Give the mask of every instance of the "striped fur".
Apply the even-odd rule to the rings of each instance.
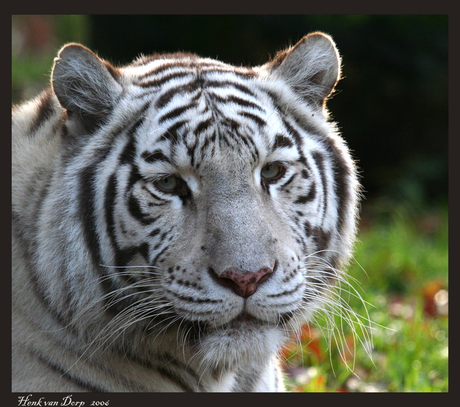
[[[358,182],[348,149],[328,118],[325,103],[340,76],[340,58],[330,37],[315,32],[262,66],[252,68],[236,67],[190,54],[172,54],[143,57],[124,67],[115,68],[82,46],[72,43],[61,50],[53,68],[52,87],[30,102],[13,107],[13,391],[135,391],[283,391],[283,383],[276,356],[284,342],[321,308],[328,291],[349,257],[354,241]],[[247,286],[239,292],[232,281],[244,281]]]

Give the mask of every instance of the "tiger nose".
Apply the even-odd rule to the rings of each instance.
[[[246,272],[233,268],[226,269],[219,277],[211,268],[211,274],[213,274],[214,280],[221,285],[231,289],[238,295],[244,298],[247,298],[256,292],[260,284],[268,280],[273,275],[273,270],[268,267],[264,267],[255,272]]]

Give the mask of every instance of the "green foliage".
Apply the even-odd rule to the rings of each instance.
[[[331,331],[332,327],[326,318],[318,318],[315,325],[306,327],[300,339],[285,349],[288,388],[293,391],[377,391],[400,392],[448,392],[448,318],[447,313],[448,297],[448,239],[447,210],[443,208],[423,214],[380,204],[372,212],[371,219],[364,219],[355,256],[355,261],[349,271],[350,276],[360,281],[351,283],[366,302],[342,289],[342,297],[359,316],[352,324],[334,315],[335,330]]]

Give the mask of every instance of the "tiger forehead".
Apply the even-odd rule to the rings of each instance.
[[[137,85],[150,91],[150,107],[141,139],[138,143],[138,152],[144,161],[162,168],[169,164],[178,167],[196,167],[207,162],[231,158],[236,162],[240,160],[253,163],[264,161],[270,150],[281,147],[291,147],[295,144],[288,135],[271,97],[265,89],[263,82],[252,69],[234,67],[217,61],[188,57],[177,60],[147,60],[138,79]]]
[[[259,129],[250,128],[243,123],[239,123],[234,119],[221,118],[217,120],[210,118],[198,118],[188,121],[179,127],[174,120],[169,128],[158,128],[154,137],[146,137],[144,132],[144,138],[138,140],[138,152],[142,160],[149,164],[155,164],[161,167],[167,165],[193,167],[197,167],[213,162],[237,162],[256,163],[264,159],[270,150],[270,146],[275,144],[269,134]]]
[[[204,157],[208,154],[215,155],[218,149],[225,154],[235,150],[239,152],[249,151],[253,159],[257,159],[259,154],[274,147],[286,146],[291,147],[293,143],[276,114],[268,114],[262,106],[234,95],[228,95],[225,103],[218,97],[191,98],[186,95],[179,95],[171,105],[159,111],[155,110],[149,115],[138,135],[141,152],[151,160],[155,157],[161,157],[158,152],[154,153],[157,149],[161,149],[163,154],[172,153],[185,148],[189,154],[199,154]],[[278,134],[286,134],[282,138]]]

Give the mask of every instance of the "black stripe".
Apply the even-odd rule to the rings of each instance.
[[[238,131],[235,133],[239,136],[239,140],[241,140],[248,148],[250,150],[253,161],[254,162],[258,162],[259,160],[259,152],[254,140],[252,137],[245,137]]]
[[[265,113],[265,110],[260,106],[252,102],[237,96],[233,95],[228,96],[226,97],[222,97],[216,94],[212,94],[212,98],[218,102],[227,104],[230,103],[234,103],[240,106],[248,108],[252,108],[264,113]]]
[[[49,89],[41,93],[40,97],[37,114],[35,118],[32,120],[32,124],[30,130],[31,134],[32,133],[36,132],[46,121],[50,119],[55,111],[53,101],[53,92]]]
[[[205,140],[200,149],[202,155],[204,155],[207,148],[210,144],[214,149],[215,147],[215,142],[217,137],[215,132],[214,130],[210,136],[205,138]]]
[[[183,78],[192,74],[192,72],[182,71],[175,71],[158,78],[152,79],[146,82],[142,83],[138,83],[137,85],[144,88],[151,87],[160,87],[169,81],[175,80],[179,78]]]
[[[257,163],[259,156],[258,150],[252,137],[247,137],[240,133],[239,129],[241,124],[230,118],[223,117],[221,121],[221,125],[225,126],[230,128],[230,132],[224,134],[220,134],[222,140],[226,142],[231,148],[232,146],[231,140],[235,141],[239,147],[243,143],[247,147],[251,153],[253,161]]]
[[[331,237],[331,233],[323,230],[323,229],[316,227],[318,228],[314,228],[312,232],[315,237],[316,245],[317,243],[317,248],[319,251],[323,251],[327,249],[328,248]]]
[[[94,152],[93,156],[97,160],[93,161],[95,162],[82,170],[80,180],[80,207],[80,217],[83,221],[85,239],[91,248],[95,248],[94,244],[97,240],[96,231],[94,224],[94,199],[92,186],[95,181],[95,174],[97,165],[106,159],[111,149],[116,138],[128,127],[126,123],[130,121],[123,121],[120,125],[116,126],[112,132],[107,136],[106,145]],[[142,115],[150,107],[150,101],[143,105],[141,109],[137,111],[133,114],[132,119],[137,119],[128,131],[129,141],[120,156],[120,160],[121,164],[131,163],[134,157],[135,145],[134,134],[146,118]],[[91,256],[96,265],[100,265],[100,256],[96,253],[91,252]]]
[[[151,163],[151,164],[156,162],[159,161],[170,163],[170,161],[168,157],[159,149],[156,150],[152,152],[145,151],[141,154],[141,158],[143,158],[146,162]]]
[[[131,247],[124,249],[116,249],[115,264],[117,266],[126,266],[133,258],[139,252],[144,258],[148,265],[149,259],[148,260],[149,249],[149,244],[145,242],[140,245]],[[130,276],[125,273],[124,272],[121,276],[126,283],[130,285],[136,281],[134,276]],[[139,289],[140,293],[144,291],[143,289]]]
[[[143,213],[139,204],[138,200],[131,193],[128,199],[128,210],[131,215],[142,224],[145,225],[149,225],[155,221],[155,218],[153,218],[148,215]]]
[[[189,143],[186,143],[187,153],[190,158],[190,163],[191,167],[194,167],[195,165],[195,152],[198,145],[198,140],[196,137],[192,145],[187,144]],[[187,193],[187,195],[183,197],[189,197]],[[200,161],[199,157],[197,161]],[[176,156],[175,150],[174,153]],[[178,196],[182,197],[181,195]]]
[[[164,200],[163,198],[158,195],[154,194],[151,190],[144,185],[141,186],[142,190],[146,192],[152,197],[156,200],[161,201],[163,201],[159,203],[155,203],[149,202],[148,205],[149,207],[156,206],[161,206],[165,205],[168,201]]]
[[[252,113],[248,112],[240,111],[239,114],[256,122],[260,128],[266,125],[266,121],[258,116]]]
[[[251,89],[250,89],[246,86],[240,83],[235,82],[226,80],[218,81],[220,80],[207,80],[206,83],[206,88],[227,88],[232,87],[241,91],[242,92],[252,96],[255,97],[255,95]]]
[[[134,138],[131,137],[128,142],[125,146],[119,158],[119,164],[128,164],[132,162],[135,157],[135,143]]]
[[[294,202],[294,204],[304,204],[311,201],[315,199],[316,195],[316,185],[313,183],[308,194],[306,195],[299,196]]]
[[[53,371],[59,374],[60,377],[62,377],[76,385],[82,389],[91,392],[100,393],[104,393],[110,391],[93,383],[91,383],[74,376],[70,374],[68,370],[59,365],[49,360],[42,355],[35,351],[30,351],[31,355],[47,366]]]
[[[85,168],[84,168],[80,175],[79,211],[80,217],[83,228],[83,233],[87,247],[90,253],[94,265],[98,268],[101,263],[101,259],[99,241],[96,229],[95,220],[95,209],[93,184],[95,184],[96,174],[96,163]]]
[[[108,294],[116,292],[118,288],[112,278],[106,278],[107,272],[105,268],[101,267],[102,261],[98,236],[96,229],[95,216],[93,184],[96,176],[96,164],[85,168],[81,175],[80,182],[80,218],[82,222],[83,232],[87,247],[94,265],[94,269],[99,271],[102,278],[99,279],[102,291]],[[106,190],[105,204],[106,217],[112,214],[111,210],[113,206],[114,196],[110,195],[116,193],[116,188],[112,185],[109,189],[110,181]],[[108,295],[104,297],[104,302],[109,312],[116,314],[121,309],[113,306],[112,296]],[[110,222],[113,226],[113,221]]]
[[[146,213],[142,212],[141,207],[137,199],[133,194],[133,188],[136,183],[142,178],[137,167],[133,165],[131,171],[129,179],[126,188],[126,195],[129,195],[128,200],[128,210],[131,215],[141,223],[144,225],[149,225],[154,222],[158,219],[158,217],[154,218],[150,217],[150,213]],[[158,197],[156,197],[151,191],[146,190],[154,197],[163,201],[165,200]]]
[[[204,389],[200,383],[200,376],[186,364],[185,364],[178,360],[168,353],[164,353],[164,354],[159,355],[159,359],[163,360],[163,363],[172,366],[174,366],[184,371],[192,377],[194,381],[197,385],[200,390],[204,390]]]
[[[293,174],[287,181],[280,185],[280,189],[284,190],[288,186],[292,183],[296,176],[296,174]],[[296,203],[295,201],[294,203]]]
[[[106,188],[104,206],[107,231],[111,244],[112,249],[115,254],[115,266],[126,266],[137,253],[140,253],[148,264],[148,256],[149,248],[147,243],[144,243],[137,247],[133,247],[126,249],[120,249],[116,239],[115,220],[115,202],[117,190],[116,174],[114,172],[110,177]],[[133,300],[121,301],[118,297],[115,302],[113,296],[107,304],[111,307],[111,312],[117,313],[123,310]],[[134,283],[135,279],[125,273],[122,273],[121,278],[128,286]]]
[[[166,246],[157,254],[150,264],[151,266],[155,266],[157,262],[162,262],[158,260],[160,259],[160,258],[168,248],[168,246]]]
[[[187,67],[191,66],[191,60],[185,60],[182,58],[187,57],[196,58],[197,56],[193,54],[175,53],[177,54],[160,54],[152,55],[143,59],[141,64],[145,65],[151,62],[159,59],[174,58],[174,59],[168,61],[164,61],[161,65],[151,69],[151,70],[143,74],[138,76],[138,80],[145,78],[149,76],[157,75],[171,68],[180,67]],[[139,61],[135,61],[132,65],[134,66],[139,65]]]
[[[184,120],[182,120],[177,122],[166,130],[164,134],[160,137],[163,139],[170,141],[172,145],[178,144],[180,140],[177,130],[184,126],[188,124],[188,121]]]
[[[339,200],[338,207],[338,216],[337,229],[340,234],[343,227],[348,206],[347,204],[351,194],[349,182],[349,177],[351,174],[351,170],[347,164],[340,150],[332,139],[320,129],[311,124],[306,117],[300,116],[293,110],[290,114],[296,124],[307,132],[324,146],[332,161],[333,174],[334,178],[334,184],[336,188],[336,193]],[[285,112],[285,106],[280,103],[278,95],[268,90],[267,92],[273,100],[280,113]],[[290,132],[294,129],[283,119],[284,124],[287,125]],[[296,138],[296,143],[298,140],[297,135],[292,133]]]
[[[350,198],[351,192],[348,178],[350,174],[350,170],[342,156],[335,147],[333,151],[334,158],[334,162],[333,167],[336,191],[337,196],[339,200],[338,207],[338,220],[337,225],[338,233],[340,234],[342,230],[345,220],[345,216]]]
[[[138,129],[145,121],[145,117],[142,115],[134,124],[129,130],[127,134],[129,138],[129,140],[122,152],[119,158],[119,164],[127,164],[132,162],[135,157],[135,151],[136,145],[134,136]],[[149,104],[146,104],[140,113],[141,114],[148,108]]]
[[[165,377],[180,387],[186,392],[194,392],[194,390],[186,383],[183,380],[180,376],[172,372],[160,367],[156,367],[155,369],[163,376]]]
[[[193,133],[197,135],[206,130],[211,126],[212,126],[213,122],[210,117],[207,119],[202,121],[196,126]]]
[[[45,291],[39,282],[36,273],[36,267],[31,266],[26,269],[29,270],[32,283],[34,290],[39,301],[43,304],[47,311],[47,312],[58,324],[74,333],[76,333],[75,327],[69,323],[65,316],[61,312],[61,310],[55,308],[52,303],[48,298],[48,297],[45,293]]]
[[[287,130],[289,134],[293,137],[296,144],[298,150],[300,155],[303,147],[303,138],[285,118],[282,118],[283,123]]]
[[[338,233],[341,233],[345,220],[345,214],[346,214],[351,193],[348,178],[350,174],[350,170],[343,157],[341,152],[330,138],[319,129],[312,125],[306,117],[300,116],[294,111],[290,113],[296,124],[307,132],[312,137],[324,145],[332,160],[333,174],[337,197],[339,201],[338,206],[338,218],[337,227]],[[283,117],[283,122],[289,132],[294,138],[300,153],[303,142],[300,135]],[[280,114],[285,111],[285,107],[280,101],[278,95],[270,91],[266,91],[271,97]],[[322,183],[326,192],[325,176],[322,161],[319,166],[321,173]],[[306,165],[306,161],[303,156],[301,161]],[[327,204],[327,196],[325,196],[325,201]]]
[[[283,135],[276,135],[274,143],[272,148],[274,149],[286,147],[288,148],[293,147],[293,143],[291,139]]]
[[[144,359],[130,352],[130,350],[125,348],[120,356],[128,359],[131,363],[135,363],[139,365],[143,368],[153,370],[158,372],[180,386],[185,392],[195,392],[188,384],[184,382],[183,378],[170,370],[166,370],[165,366],[176,368],[182,370],[192,378],[193,382],[197,385],[200,390],[204,391],[204,389],[200,383],[200,378],[197,373],[190,368],[185,364],[181,362],[168,353],[158,354],[156,359],[164,366],[157,366],[152,364],[150,360]]]
[[[114,172],[109,178],[105,191],[104,208],[107,233],[109,237],[111,245],[113,251],[116,252],[117,246],[115,235],[115,226],[114,215],[115,201],[117,190],[116,174]]]
[[[196,102],[193,102],[183,106],[178,107],[167,113],[163,115],[158,119],[158,123],[160,124],[172,118],[175,118],[179,116],[184,112],[196,106]]]
[[[185,93],[191,93],[196,90],[204,86],[204,82],[201,76],[199,76],[192,81],[187,84],[182,84],[171,88],[159,97],[155,103],[155,107],[158,109],[164,108],[173,98],[176,94]]]
[[[319,170],[320,174],[323,192],[323,209],[322,218],[324,221],[324,217],[327,211],[328,203],[328,188],[326,174],[325,175],[324,159],[323,155],[319,152],[314,150],[311,154]]]
[[[203,299],[195,298],[177,293],[167,289],[168,292],[174,296],[186,302],[188,302],[200,304],[221,304],[223,300],[217,300],[205,298]],[[216,278],[211,271],[210,273],[214,280]],[[210,312],[212,313],[212,311],[205,311],[207,312],[202,312],[206,314]]]

